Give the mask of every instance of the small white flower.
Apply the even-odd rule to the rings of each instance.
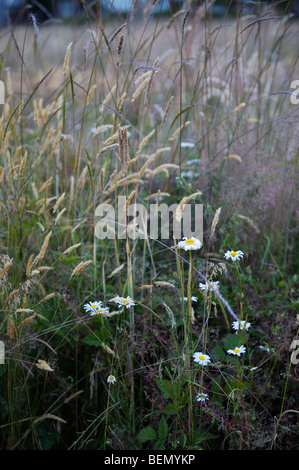
[[[194,172],[195,171],[189,170],[185,171],[182,171],[179,178],[178,176],[177,179],[184,178],[189,178],[191,179],[197,176],[199,176],[199,174]]]
[[[204,283],[199,283],[199,286],[200,290],[205,291],[211,290],[210,285],[208,283],[202,284]],[[210,283],[214,289],[218,291],[219,289],[219,281],[210,281]]]
[[[196,145],[195,144],[191,142],[187,142],[188,141],[184,142],[181,142],[181,148],[192,148]]]
[[[275,350],[268,348],[270,347],[266,347],[262,345],[259,346],[260,349],[265,351],[269,353],[269,352],[273,351],[272,352]]]
[[[101,308],[102,304],[102,302],[100,301],[92,301],[94,302],[90,302],[84,305],[84,310],[87,312],[94,312],[99,308]]]
[[[101,315],[109,313],[109,308],[107,307],[100,307],[99,305],[99,307],[91,311],[91,315],[93,316],[94,315]]]
[[[198,393],[196,396],[196,400],[199,401],[204,402],[208,400],[209,400],[208,394],[202,393]]]
[[[196,302],[198,301],[198,298],[194,296],[192,296],[191,299],[191,301]],[[189,298],[188,300],[188,297],[184,297],[184,301],[188,302]]]
[[[251,327],[251,323],[247,323],[246,321],[234,321],[232,325],[234,330],[236,330],[236,334],[241,330],[246,330]]]
[[[196,362],[204,366],[209,364],[210,360],[210,357],[208,355],[204,354],[201,352],[197,352],[193,354],[194,362]]]
[[[107,383],[108,383],[112,384],[116,382],[116,380],[115,376],[111,375],[109,375],[107,379]]]
[[[201,248],[202,246],[202,244],[200,240],[194,237],[192,237],[188,239],[185,237],[184,236],[183,240],[178,243],[178,246],[186,251],[191,250],[197,250]]]
[[[236,251],[238,252],[232,251],[227,251],[224,256],[227,259],[231,259],[233,261],[237,261],[241,258],[243,258],[244,253],[241,251]]]
[[[118,297],[115,297],[112,301],[118,304],[120,309],[123,306],[127,308],[129,308],[135,305],[135,304],[134,300],[130,297],[128,295],[125,299],[125,297],[121,297],[117,296]]]
[[[234,349],[230,349],[226,352],[229,354],[240,356],[241,354],[245,353],[246,349],[243,345],[239,347],[235,347]]]
[[[187,160],[186,163],[186,165],[192,165],[196,163],[200,163],[201,161],[201,159],[199,158],[197,159]]]

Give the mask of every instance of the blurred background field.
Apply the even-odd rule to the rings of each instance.
[[[0,365],[1,449],[288,449],[298,449],[297,365],[291,359],[291,345],[298,337],[297,293],[298,279],[298,212],[297,205],[299,104],[293,104],[294,81],[299,80],[298,49],[298,2],[205,1],[21,2],[2,2],[0,38],[0,78],[5,86],[5,101],[0,106],[0,296],[0,339],[5,343],[5,364]],[[100,240],[95,236],[96,208],[100,203],[116,204],[117,194],[147,206],[151,202],[180,203],[184,197],[204,205],[204,246],[191,255],[173,248],[177,240]],[[204,294],[199,287],[202,272],[210,282],[220,281],[220,292],[237,316],[251,323],[251,328],[235,335],[229,310],[214,293]],[[109,308],[111,316],[89,316],[83,306],[98,299]],[[245,253],[237,268],[223,258],[227,250],[241,250]],[[211,357],[211,364],[204,368],[193,363],[192,354],[202,350]],[[135,299],[135,307],[118,309],[112,300],[118,295]],[[238,342],[247,346],[244,358],[230,357],[226,351]],[[209,394],[206,402],[196,401],[198,392]],[[116,377],[116,383],[107,384],[109,373]]]

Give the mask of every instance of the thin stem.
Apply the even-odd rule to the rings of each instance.
[[[235,261],[234,263],[235,265],[239,280],[240,290],[240,309],[239,313],[240,319],[241,321],[243,318],[243,298],[242,285],[242,281],[240,272],[238,268],[237,262]]]

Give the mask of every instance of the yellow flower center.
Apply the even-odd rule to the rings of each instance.
[[[90,304],[90,308],[96,308],[96,304],[92,304],[91,306]]]
[[[199,355],[199,359],[203,361],[205,360],[205,356],[201,355],[200,357]]]
[[[240,352],[240,349],[239,348],[235,348],[234,351],[236,353]]]
[[[230,255],[234,257],[237,256],[238,253],[233,251],[229,254],[232,254]]]
[[[194,244],[195,243],[194,240],[190,239],[187,239],[185,242],[185,244]]]
[[[121,300],[121,304],[122,303],[126,305],[130,304],[129,303],[129,301],[127,300]]]
[[[112,377],[111,375],[109,378],[109,381],[113,381],[114,379],[113,375]]]

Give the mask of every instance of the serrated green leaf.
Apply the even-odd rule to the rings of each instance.
[[[150,426],[147,426],[140,431],[137,437],[141,442],[145,442],[151,440],[156,439],[157,437],[156,431]]]
[[[156,381],[162,393],[164,398],[169,398],[171,397],[170,392],[170,386],[171,382],[170,381],[165,379],[161,379]]]
[[[161,391],[164,398],[168,398],[176,400],[178,399],[181,387],[181,383],[171,381],[166,379],[162,379],[160,380],[156,380],[157,383]]]
[[[163,442],[166,438],[168,430],[168,427],[167,422],[164,416],[162,416],[159,422],[158,429],[158,434],[159,438],[163,440]]]
[[[90,333],[88,335],[81,339],[81,343],[82,342],[89,345],[94,346],[99,346],[103,343],[102,342],[99,338],[97,338],[96,334]]]

